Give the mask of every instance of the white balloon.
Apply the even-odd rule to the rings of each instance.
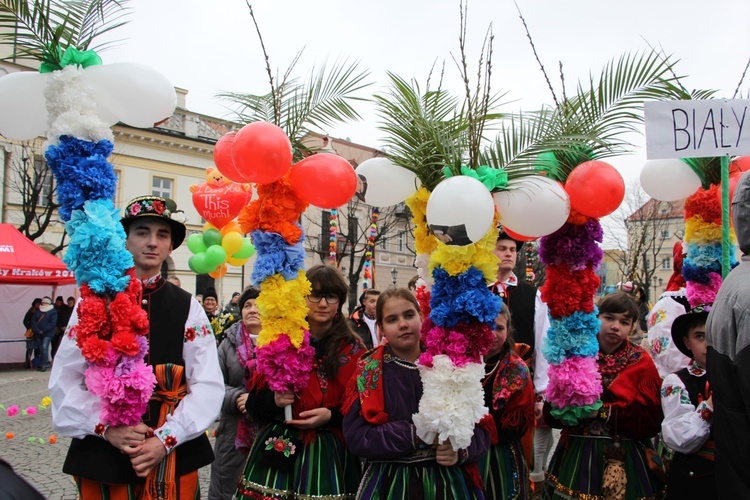
[[[501,224],[516,233],[530,237],[541,237],[552,233],[561,227],[566,221],[570,212],[570,202],[567,193],[559,183],[547,177],[534,175],[525,177],[517,181],[509,182],[507,189],[493,194],[494,203],[501,217]]]
[[[106,120],[110,115],[123,123],[140,128],[148,128],[172,115],[176,105],[176,95],[173,85],[160,73],[148,66],[136,63],[117,63],[88,67],[83,73],[82,77],[94,90],[97,102],[102,109],[101,116]]]
[[[452,245],[462,246],[477,242],[485,235],[492,225],[494,210],[492,195],[486,187],[478,180],[472,177],[460,175],[446,179],[438,184],[429,197],[426,210],[427,221],[430,228],[438,239]]]
[[[44,135],[48,128],[48,116],[44,94],[44,90],[50,74],[41,74],[37,72],[28,71],[11,73],[0,79],[0,134],[8,138],[18,140],[29,140]]]
[[[650,160],[645,163],[641,171],[640,178],[641,186],[648,195],[659,201],[675,201],[683,199],[695,193],[701,186],[700,178],[695,173],[686,163],[678,159],[660,159],[656,160]]]
[[[386,207],[402,202],[417,191],[421,186],[421,182],[413,172],[397,165],[388,159],[380,157],[368,159],[358,166],[355,171],[360,179],[358,186],[358,195],[363,191],[364,202],[375,207]]]

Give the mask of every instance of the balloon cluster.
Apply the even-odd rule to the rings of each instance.
[[[431,194],[427,207],[427,220],[433,232],[445,242],[460,246],[478,241],[491,226],[495,208],[500,213],[503,230],[518,241],[529,241],[554,233],[567,221],[572,210],[587,217],[598,218],[611,214],[620,206],[625,194],[625,186],[622,177],[614,167],[602,161],[592,160],[580,164],[571,171],[564,184],[545,175],[533,175],[510,181],[500,191],[490,194],[486,181],[481,178],[463,175],[448,178],[440,183]]]
[[[227,271],[227,264],[235,266],[243,266],[254,253],[255,249],[249,237],[243,237],[238,223],[233,221],[220,229],[207,222],[204,226],[202,234],[192,234],[187,239],[187,246],[193,254],[188,261],[189,269],[198,274],[207,274],[216,279],[223,277]]]
[[[260,184],[269,184],[279,180],[288,172],[293,191],[299,199],[322,209],[336,208],[348,202],[355,194],[357,187],[357,177],[350,163],[338,155],[325,153],[314,154],[293,164],[291,143],[282,129],[270,123],[264,122],[254,122],[246,125],[237,132],[230,132],[218,140],[214,150],[214,160],[217,167],[225,177],[233,181],[242,183],[249,182]]]

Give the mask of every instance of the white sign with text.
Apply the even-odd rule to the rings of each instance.
[[[652,101],[644,103],[644,111],[648,159],[683,158],[691,158],[750,154],[750,100],[736,99],[732,100],[718,99],[708,100]]]

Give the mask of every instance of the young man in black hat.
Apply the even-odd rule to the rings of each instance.
[[[133,257],[136,275],[142,284],[142,305],[149,317],[149,350],[145,361],[155,369],[157,384],[141,423],[134,426],[106,427],[100,421],[101,401],[86,389],[85,376],[88,365],[72,336],[66,335],[58,351],[49,384],[53,402],[53,425],[58,432],[73,439],[62,471],[75,476],[81,500],[107,498],[140,498],[145,479],[153,470],[160,482],[176,485],[163,498],[193,498],[198,492],[198,469],[213,461],[213,453],[205,431],[214,421],[220,410],[224,391],[223,378],[219,367],[216,346],[210,326],[202,307],[185,291],[163,279],[161,272],[163,261],[185,240],[185,225],[172,218],[175,202],[154,196],[144,196],[132,200],[126,207],[121,223],[127,234],[126,247]],[[76,325],[79,319],[74,311],[69,327]]]
[[[708,307],[698,306],[676,318],[671,327],[672,342],[678,350],[693,360],[689,366],[665,377],[662,385],[661,400],[664,417],[662,424],[662,438],[667,446],[676,452],[668,472],[667,499],[699,498],[704,499],[717,498],[715,478],[714,452],[715,448],[712,434],[713,400],[709,387],[706,366],[707,347],[705,326],[708,315]]]

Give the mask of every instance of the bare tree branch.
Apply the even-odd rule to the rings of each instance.
[[[523,16],[519,6],[517,2],[514,2],[525,30],[531,46],[533,53],[538,64],[542,72],[550,90],[556,108],[560,106],[555,92],[548,75],[540,59],[538,54],[527,24]]]

